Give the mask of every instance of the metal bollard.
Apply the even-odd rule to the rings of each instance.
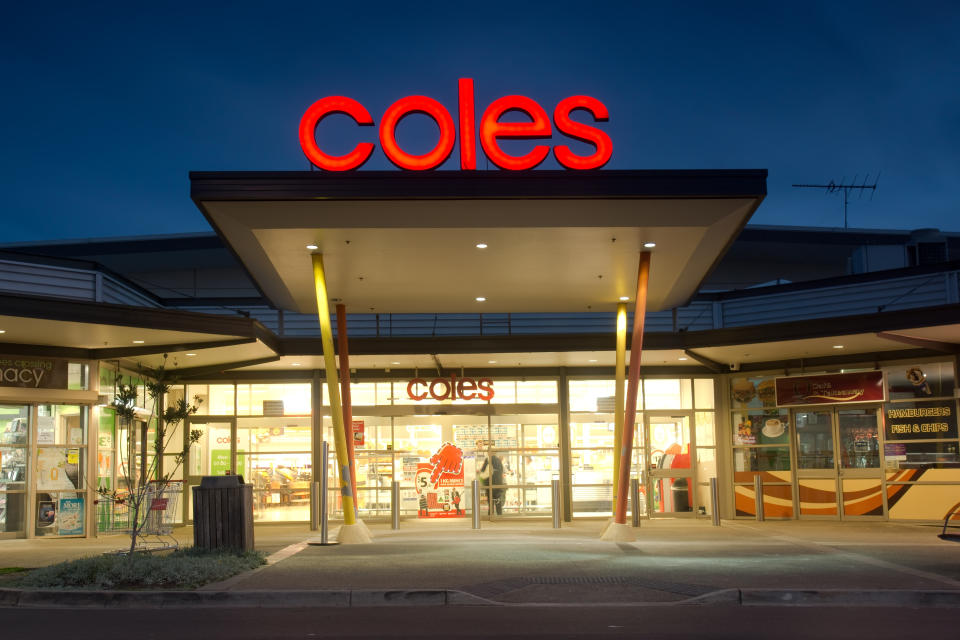
[[[472,482],[471,488],[472,498],[472,529],[480,529],[480,494],[479,481],[475,479]]]
[[[717,479],[714,477],[710,479],[711,513],[713,526],[720,526],[719,499]]]
[[[632,517],[632,527],[640,527],[640,502],[639,479],[633,477],[630,482],[630,498]]]
[[[319,530],[320,508],[320,482],[311,482],[310,487],[310,508],[311,522],[310,527],[311,531],[315,531]]]
[[[560,482],[559,478],[554,478],[551,483],[552,495],[552,514],[553,528],[557,529],[561,528],[561,501]]]
[[[761,475],[758,473],[755,477],[755,501],[756,521],[764,521],[765,518],[764,513],[763,490],[763,481]]]
[[[397,531],[400,527],[400,481],[393,481],[391,487],[391,528]]]
[[[319,507],[319,522],[321,534],[321,545],[325,545],[329,544],[328,537],[328,472],[329,442],[323,441],[321,447],[321,465]]]

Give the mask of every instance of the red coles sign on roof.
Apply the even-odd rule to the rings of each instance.
[[[601,129],[572,120],[571,113],[577,110],[586,111],[597,122],[606,122],[609,116],[606,106],[597,99],[584,95],[571,96],[559,102],[553,113],[553,127],[547,113],[539,103],[525,96],[513,95],[502,97],[491,103],[482,114],[479,124],[479,136],[483,151],[488,159],[501,169],[524,170],[535,168],[546,158],[551,149],[549,145],[538,145],[522,156],[509,155],[500,148],[498,140],[507,138],[522,139],[551,139],[554,127],[567,137],[587,143],[594,147],[594,153],[586,156],[577,155],[565,144],[553,145],[553,152],[557,161],[566,169],[585,170],[600,168],[608,162],[612,153],[611,138]],[[440,102],[425,96],[406,96],[388,107],[379,124],[379,140],[384,153],[391,162],[402,169],[427,170],[438,167],[451,155],[457,135],[457,128],[450,113]],[[322,151],[316,140],[316,126],[325,116],[336,113],[346,114],[360,126],[374,126],[374,120],[363,105],[349,97],[331,96],[319,100],[309,107],[300,121],[299,136],[301,147],[311,163],[320,168],[331,171],[346,171],[358,168],[370,158],[375,146],[373,142],[359,142],[347,155],[333,156]],[[475,109],[473,79],[459,79],[458,115],[461,169],[475,171],[477,162]],[[425,114],[435,121],[440,131],[439,140],[432,150],[423,155],[414,155],[402,150],[396,139],[396,126],[406,116],[414,113]],[[501,122],[500,117],[511,111],[524,114],[530,122]]]

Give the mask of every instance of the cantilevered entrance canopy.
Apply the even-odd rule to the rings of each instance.
[[[632,298],[636,290],[637,260],[646,243],[654,243],[647,308],[653,312],[685,304],[757,208],[765,195],[766,170],[706,171],[659,171],[545,172],[506,174],[499,172],[357,172],[343,175],[319,172],[191,172],[192,199],[244,265],[265,296],[280,308],[308,313],[317,309],[310,254],[323,253],[330,298],[342,300],[353,313],[464,313],[612,311],[621,297]]]

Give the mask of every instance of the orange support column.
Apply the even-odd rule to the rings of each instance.
[[[351,490],[354,502],[355,512],[359,518],[356,484],[356,465],[354,433],[353,427],[348,344],[345,304],[336,304],[336,311],[338,351],[343,419],[347,436],[347,451],[349,459],[351,484]]]
[[[628,380],[627,384],[623,431],[620,450],[619,474],[617,483],[616,504],[613,524],[603,533],[603,539],[612,540],[625,540],[634,538],[634,534],[626,524],[626,514],[634,433],[644,326],[651,253],[641,251],[638,272],[637,291],[633,322]]]

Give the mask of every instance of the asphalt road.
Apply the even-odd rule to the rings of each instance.
[[[646,606],[586,607],[567,605],[562,606],[478,607],[427,607],[308,609],[207,609],[87,610],[0,609],[0,637],[14,639],[54,636],[82,640],[134,639],[139,640],[275,640],[326,638],[490,638],[505,640],[516,638],[706,638],[746,640],[775,638],[781,640],[814,638],[820,640],[863,638],[874,640],[913,638],[951,638],[957,635],[957,610],[946,608],[723,606]]]

